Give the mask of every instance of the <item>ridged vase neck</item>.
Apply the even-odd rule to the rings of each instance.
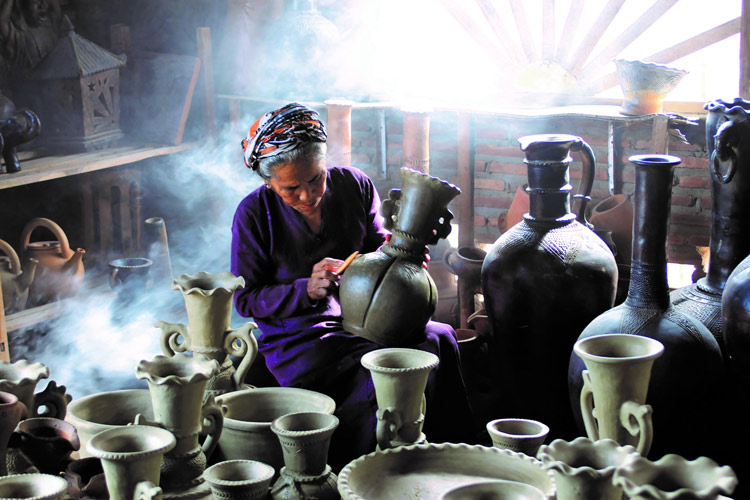
[[[667,278],[667,242],[674,167],[682,162],[680,158],[668,155],[637,155],[628,158],[635,166],[634,219],[632,259],[630,284],[626,304],[636,307],[656,307],[665,309],[670,305]]]

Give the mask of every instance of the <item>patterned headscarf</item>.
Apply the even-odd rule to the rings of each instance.
[[[245,165],[255,171],[259,168],[259,160],[272,157],[295,149],[310,142],[326,142],[327,136],[325,125],[319,120],[319,113],[299,103],[291,103],[279,109],[266,113],[255,122],[250,128],[247,136],[242,142]]]

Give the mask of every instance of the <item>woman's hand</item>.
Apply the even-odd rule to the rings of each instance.
[[[307,285],[307,293],[311,300],[317,300],[322,299],[329,295],[338,285],[341,277],[333,273],[345,262],[339,259],[325,258],[313,266],[312,272]]]

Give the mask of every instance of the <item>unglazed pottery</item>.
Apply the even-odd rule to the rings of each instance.
[[[107,490],[106,480],[101,460],[92,456],[88,456],[85,458],[80,458],[69,463],[62,475],[68,483],[68,495],[74,499],[89,500],[109,500],[109,494]]]
[[[274,468],[267,464],[251,460],[228,460],[212,465],[205,470],[204,477],[211,489],[215,498],[225,500],[247,500],[256,499],[265,500],[269,498],[269,487],[274,475]]]
[[[143,248],[146,253],[146,257],[153,262],[152,271],[154,286],[158,291],[172,286],[173,279],[170,254],[165,220],[161,217],[151,217],[144,220],[142,240],[143,244]]]
[[[342,276],[339,293],[344,329],[386,347],[418,344],[425,340],[425,326],[435,311],[437,302],[437,286],[423,266],[424,256],[427,245],[433,245],[450,234],[453,215],[446,206],[461,192],[457,187],[443,180],[406,168],[401,168],[402,189],[392,189],[381,207],[385,228],[393,232],[387,242],[378,251],[358,256]]]
[[[219,396],[216,400],[224,411],[224,426],[219,439],[218,451],[222,459],[244,459],[264,462],[272,466],[278,471],[284,466],[282,451],[277,437],[271,430],[271,423],[277,418],[290,413],[303,412],[322,412],[332,415],[336,407],[335,400],[324,394],[304,389],[284,387],[270,387],[236,391]]]
[[[28,474],[16,474],[8,476],[0,477],[0,498],[16,500],[26,499],[35,500],[62,500],[67,488],[67,482],[63,478],[47,474],[37,473],[32,473]]]
[[[383,449],[427,441],[422,431],[426,409],[426,402],[424,393],[429,373],[439,364],[439,358],[431,353],[409,348],[386,348],[369,352],[362,356],[361,363],[371,374],[378,404],[376,434],[378,449]]]
[[[207,381],[219,372],[219,363],[213,359],[177,353],[170,357],[160,355],[148,360],[141,361],[136,368],[136,378],[147,380],[154,414],[154,423],[172,432],[178,440],[173,449],[165,454],[162,464],[161,484],[166,498],[203,498],[210,495],[210,489],[201,477],[206,465],[206,457],[210,456],[218,442],[223,427],[223,413],[211,394],[204,399]],[[201,446],[198,437],[203,433],[207,436]]]
[[[601,314],[582,329],[579,339],[610,333],[622,333],[652,338],[664,344],[664,354],[654,362],[646,402],[654,408],[653,425],[658,437],[654,442],[650,453],[655,457],[668,453],[677,453],[687,456],[698,456],[709,451],[720,442],[708,435],[695,435],[690,439],[685,439],[686,433],[692,435],[695,420],[719,426],[724,417],[715,409],[721,396],[717,388],[721,387],[723,367],[722,355],[715,338],[701,322],[675,309],[670,303],[667,279],[667,244],[674,170],[681,162],[680,158],[668,155],[647,154],[631,156],[628,160],[635,165],[634,210],[634,226],[630,284],[627,298],[624,303]],[[578,354],[572,351],[568,373],[570,404],[580,423],[579,430],[584,431],[580,402],[584,365]]]
[[[460,486],[451,489],[441,496],[439,500],[544,500],[546,497],[540,490],[530,485],[514,481],[496,480],[488,480]]]
[[[20,402],[26,406],[31,416],[43,416],[63,419],[66,415],[67,405],[71,401],[71,396],[67,394],[65,386],[57,386],[56,381],[50,381],[43,391],[35,393],[37,383],[44,378],[49,378],[50,374],[49,369],[43,364],[38,362],[32,363],[26,360],[19,360],[13,363],[5,361],[0,361],[0,391],[8,392],[17,396]],[[45,408],[44,413],[39,413],[40,408]]]
[[[683,70],[668,67],[664,65],[635,60],[615,59],[614,62],[616,66],[618,79],[624,94],[624,100],[620,112],[626,115],[643,115],[661,113],[666,95],[674,89],[688,72]]]
[[[10,446],[19,449],[41,473],[59,475],[71,460],[71,453],[80,449],[80,441],[75,427],[68,422],[56,418],[44,417],[36,417],[23,420],[18,425],[10,440]]]
[[[338,480],[338,488],[343,500],[385,500],[419,498],[438,498],[452,488],[489,479],[503,479],[531,485],[540,490],[549,499],[555,498],[554,480],[551,473],[543,469],[540,461],[527,455],[497,448],[463,444],[441,443],[403,446],[382,451],[377,451],[353,460],[341,470]]]
[[[151,272],[153,261],[143,257],[131,257],[111,260],[108,264],[110,271],[109,283],[112,290],[116,292],[120,298],[130,300],[138,297],[138,295],[153,287],[153,280]]]
[[[679,455],[669,454],[654,462],[642,457],[637,458],[631,463],[616,470],[614,477],[614,484],[621,487],[630,500],[715,500],[722,495],[731,495],[737,484],[737,478],[731,467],[719,465],[708,457],[700,457],[690,462]]]
[[[458,277],[458,291],[460,314],[460,325],[462,329],[468,327],[468,317],[475,312],[475,295],[481,292],[481,270],[484,259],[486,256],[486,252],[480,248],[468,246],[456,248],[450,248],[443,254],[443,260],[450,271]]]
[[[616,250],[615,257],[618,268],[618,282],[615,303],[617,305],[623,302],[627,295],[630,277],[630,270],[632,253],[633,215],[633,205],[626,194],[615,194],[603,200],[593,207],[589,220],[598,234],[606,234],[610,232],[612,242]]]
[[[24,228],[21,237],[21,260],[25,272],[32,263],[31,259],[37,260],[35,277],[29,291],[29,305],[38,305],[75,295],[82,286],[84,277],[84,265],[82,260],[85,250],[79,248],[74,251],[70,247],[67,236],[59,225],[49,219],[43,218],[35,218],[28,222]],[[55,236],[55,240],[30,242],[32,232],[39,227],[48,228]]]
[[[640,456],[633,446],[621,446],[612,439],[603,439],[595,441],[583,437],[579,437],[570,442],[555,439],[550,445],[542,445],[537,456],[542,462],[544,468],[553,471],[557,492],[557,500],[621,500],[623,491],[620,487],[614,485],[612,479],[617,469],[628,464]]]
[[[288,414],[278,418],[272,422],[271,429],[278,438],[281,445],[285,464],[280,472],[280,476],[271,488],[271,496],[276,500],[290,499],[335,500],[339,498],[336,482],[337,478],[327,463],[330,440],[339,423],[338,418],[331,414],[310,412]]]
[[[520,452],[530,456],[535,457],[539,448],[543,443],[549,432],[549,427],[541,422],[527,419],[510,418],[492,420],[486,424],[486,429],[492,441],[494,447]]]
[[[134,425],[104,431],[94,436],[88,444],[90,453],[101,460],[106,480],[107,488],[111,500],[130,500],[136,498],[153,498],[162,493],[159,488],[162,458],[164,454],[174,448],[176,441],[172,433],[159,427]],[[152,493],[145,497],[135,497],[136,491]]]
[[[570,210],[571,194],[569,167],[573,160],[571,152],[581,151],[583,166],[578,198],[585,200],[590,196],[595,170],[595,159],[592,148],[578,136],[565,134],[521,136],[519,143],[526,156],[530,201],[529,211],[520,222],[501,235],[489,249],[482,268],[482,287],[491,330],[490,346],[494,383],[494,414],[521,416],[543,422],[550,427],[551,438],[577,436],[572,413],[561,410],[568,407],[565,378],[554,375],[565,372],[572,347],[581,331],[593,318],[612,307],[617,283],[617,265],[612,252],[601,239]]]
[[[153,411],[151,403],[151,397],[148,389],[128,389],[96,393],[72,400],[68,406],[66,418],[77,430],[81,446],[79,453],[80,458],[91,457],[87,445],[92,437],[102,431],[135,423],[137,415],[143,415],[148,420],[153,420]]]
[[[14,394],[4,392],[0,392],[0,476],[4,476],[8,474],[6,458],[7,446],[11,436],[20,420],[28,417],[28,410],[18,399]]]
[[[217,396],[243,387],[244,379],[258,352],[258,344],[251,331],[258,326],[252,322],[245,323],[241,328],[230,329],[232,299],[234,291],[245,286],[244,278],[235,276],[230,271],[214,274],[201,271],[193,275],[184,274],[173,281],[173,289],[181,291],[184,297],[188,318],[188,325],[158,321],[155,326],[162,329],[161,342],[162,351],[168,356],[187,351],[217,361],[222,369],[209,380],[206,389],[208,393]],[[230,355],[241,359],[236,371]]]
[[[30,260],[26,270],[22,272],[20,259],[15,251],[9,244],[0,239],[0,252],[7,256],[4,258],[0,258],[0,285],[5,313],[8,314],[12,312],[23,310],[27,302],[29,289],[33,280],[38,262],[36,259]]]
[[[664,353],[664,344],[651,338],[626,334],[605,334],[582,339],[574,345],[574,351],[584,362],[587,369],[583,371],[583,385],[580,404],[587,435],[593,440],[609,438],[622,445],[635,445],[637,451],[644,456],[648,454],[653,437],[652,407],[645,404],[653,362]]]

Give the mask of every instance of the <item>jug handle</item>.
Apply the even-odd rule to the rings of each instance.
[[[590,374],[588,370],[582,370],[583,386],[580,397],[581,411],[586,432],[589,438],[593,441],[599,440],[599,431],[597,423],[595,419],[594,396]]]
[[[644,458],[648,453],[651,447],[653,436],[653,432],[652,415],[653,411],[651,406],[646,404],[640,404],[633,401],[625,401],[620,409],[620,424],[633,436],[639,435],[639,440],[636,449]]]
[[[586,209],[588,204],[591,199],[591,192],[593,188],[596,161],[593,150],[586,142],[579,138],[571,147],[571,151],[580,151],[583,165],[582,171],[582,175],[577,194],[573,196],[573,200],[580,200],[577,209],[577,221],[589,228],[593,227],[586,219]]]
[[[227,354],[237,357],[243,358],[232,377],[234,389],[238,390],[241,388],[247,374],[258,353],[258,344],[256,339],[252,333],[253,329],[257,328],[256,324],[252,322],[248,322],[238,329],[231,329],[227,331],[224,344],[224,349]]]
[[[739,127],[734,121],[728,120],[721,125],[714,136],[714,150],[711,154],[710,162],[712,167],[712,174],[720,184],[726,184],[731,181],[736,171],[737,157],[734,148],[738,146],[740,139],[737,128]],[[725,174],[721,172],[721,162],[730,161],[730,163]]]
[[[391,442],[402,425],[402,420],[400,414],[396,408],[392,407],[388,407],[386,408],[377,410],[376,415],[377,419],[376,434],[377,443],[380,450],[385,450],[392,447]]]
[[[66,387],[63,385],[58,386],[56,382],[52,379],[44,390],[34,395],[34,407],[32,412],[35,417],[42,416],[64,420],[67,412],[67,405],[72,400],[72,396],[66,393]],[[45,412],[40,414],[39,410],[43,405],[46,409]]]
[[[68,239],[66,235],[60,226],[51,220],[46,218],[35,218],[28,222],[22,231],[21,242],[21,248],[24,252],[29,245],[31,233],[38,227],[44,227],[52,231],[55,237],[60,243],[60,248],[62,257],[68,259],[72,256],[73,252],[71,251]]]
[[[14,275],[18,275],[21,271],[20,259],[15,251],[6,241],[0,240],[0,251],[10,258],[10,272],[14,274]]]
[[[218,444],[219,438],[222,432],[223,428],[224,413],[223,408],[216,403],[214,395],[212,394],[207,396],[201,411],[203,424],[201,434],[207,436],[201,448],[208,459]]]
[[[188,331],[186,325],[175,323],[171,323],[160,320],[154,323],[154,328],[160,328],[162,332],[160,340],[160,344],[163,352],[166,356],[173,356],[177,353],[185,352],[189,347],[189,340]],[[178,339],[181,335],[183,342],[178,344]]]
[[[162,488],[149,481],[142,481],[136,484],[133,496],[134,500],[161,500],[163,491],[162,492]]]

